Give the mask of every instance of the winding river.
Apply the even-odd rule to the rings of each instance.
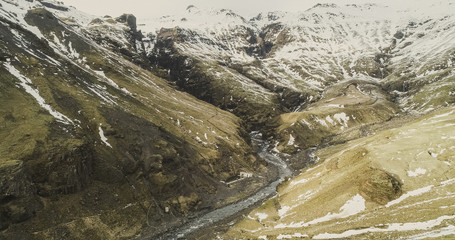
[[[279,157],[273,154],[268,151],[269,143],[261,139],[261,134],[257,132],[253,132],[250,134],[254,146],[257,146],[259,156],[261,157],[269,163],[277,167],[279,172],[279,178],[275,181],[264,187],[254,194],[247,198],[238,202],[234,203],[212,211],[188,222],[177,229],[167,233],[159,239],[178,239],[183,238],[189,234],[199,229],[213,224],[229,217],[247,208],[260,201],[262,201],[276,193],[276,187],[285,180],[285,178],[292,175],[292,172],[286,163]]]

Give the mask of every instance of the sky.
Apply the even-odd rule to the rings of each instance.
[[[160,17],[166,15],[178,15],[185,10],[187,6],[194,5],[202,9],[220,9],[224,8],[229,9],[245,17],[252,17],[261,12],[276,11],[304,11],[318,3],[324,2],[328,2],[340,4],[357,3],[365,3],[378,2],[387,4],[399,1],[401,0],[383,0],[379,1],[375,0],[130,0],[126,1],[108,0],[61,0],[67,5],[73,6],[82,11],[91,14],[99,16],[110,15],[114,17],[119,16],[124,13],[131,13],[139,17],[144,17],[151,18]]]

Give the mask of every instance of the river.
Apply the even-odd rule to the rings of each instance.
[[[277,167],[279,172],[279,176],[278,179],[265,186],[254,194],[245,199],[214,210],[201,216],[191,220],[180,227],[162,235],[159,239],[180,239],[197,230],[214,224],[235,214],[253,205],[254,204],[264,200],[269,197],[276,194],[276,189],[279,184],[285,180],[285,178],[292,175],[292,171],[284,161],[279,157],[268,151],[269,143],[261,139],[261,134],[257,132],[252,132],[250,135],[254,146],[256,146],[259,156],[269,163]],[[146,239],[145,237],[140,239]]]

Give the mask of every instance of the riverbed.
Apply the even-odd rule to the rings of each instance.
[[[252,132],[250,135],[252,140],[252,144],[256,149],[260,157],[278,169],[278,178],[274,181],[265,186],[247,198],[220,208],[214,210],[191,220],[183,225],[160,236],[159,239],[182,239],[194,232],[217,223],[230,217],[246,209],[275,195],[277,186],[281,183],[288,177],[292,176],[292,172],[287,163],[276,154],[269,151],[270,143],[262,139],[260,132]],[[144,235],[141,239],[148,239]]]

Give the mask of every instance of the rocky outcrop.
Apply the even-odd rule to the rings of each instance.
[[[278,114],[283,110],[276,95],[246,76],[233,64],[221,64],[217,62],[206,62],[188,55],[181,51],[176,47],[179,44],[184,44],[188,41],[192,42],[191,32],[178,28],[172,29],[161,29],[158,35],[153,52],[148,56],[155,68],[156,73],[172,82],[175,82],[179,89],[183,90],[203,100],[221,108],[232,112],[244,120],[250,129],[258,129],[259,126],[263,126],[269,124],[269,120]],[[259,96],[253,91],[264,91],[264,96]],[[249,88],[242,87],[247,83],[253,86]],[[221,78],[220,75],[229,75]]]
[[[119,17],[118,16],[115,20],[121,23],[126,23],[132,31],[136,32],[137,31],[136,18],[134,15],[130,14],[124,14]]]
[[[389,202],[399,197],[402,193],[402,183],[395,177],[391,175],[391,174],[379,169],[370,169],[363,174],[365,180],[361,181],[359,188],[360,194],[366,199],[384,205]]]
[[[43,208],[40,202],[36,196],[37,189],[25,171],[23,162],[19,160],[8,160],[0,159],[0,230],[3,230],[9,227],[9,225],[23,222],[35,216],[36,212]]]
[[[58,4],[56,4],[51,2],[40,0],[38,0],[43,6],[53,9],[61,11],[68,11],[68,7]]]

